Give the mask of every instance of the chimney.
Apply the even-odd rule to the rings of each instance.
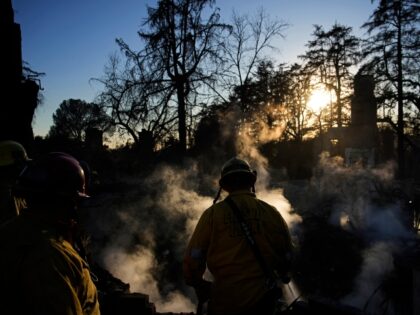
[[[14,22],[14,14],[11,0],[2,0],[0,3],[0,39],[2,42],[2,56],[0,60],[0,65],[2,78],[0,86],[0,140],[13,140],[21,143],[30,154],[34,138],[32,127],[32,122],[35,110],[38,104],[38,99],[39,85],[33,80],[24,77],[23,72],[21,42],[21,32],[20,25]]]
[[[377,116],[377,106],[374,94],[374,88],[375,86],[373,77],[370,75],[365,75],[357,74],[354,79],[354,93],[351,102],[351,122],[346,135],[347,139],[347,143],[345,151],[345,156],[346,164],[349,165],[356,163],[361,163],[366,166],[371,167],[376,164],[377,156],[378,141]]]
[[[9,85],[9,83],[14,84],[18,83],[22,78],[22,63],[21,40],[21,32],[20,25],[14,22],[14,14],[11,0],[2,0],[0,3],[0,39],[2,42],[2,57],[0,60],[0,66],[2,70],[3,79],[8,78],[2,81]]]

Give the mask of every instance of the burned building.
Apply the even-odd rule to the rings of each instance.
[[[14,13],[11,0],[0,1],[0,38],[2,42],[2,56],[0,63],[3,78],[0,87],[0,140],[14,140],[21,143],[30,150],[33,140],[32,120],[38,103],[38,93],[40,89],[40,85],[34,80],[24,75],[22,59],[21,42],[21,32],[20,25],[14,22]]]
[[[347,131],[347,145],[345,149],[346,164],[352,164],[359,161],[368,166],[373,166],[375,163],[378,144],[377,113],[377,106],[374,94],[374,81],[372,76],[364,75],[356,75],[354,82],[354,94],[351,101],[351,123]]]
[[[351,102],[351,121],[349,126],[345,127],[338,127],[330,128],[323,137],[322,147],[327,149],[333,155],[340,155],[344,157],[347,165],[357,163],[361,163],[366,166],[373,166],[377,160],[378,140],[377,115],[377,106],[374,94],[374,81],[372,76],[357,74],[354,80],[354,93]]]

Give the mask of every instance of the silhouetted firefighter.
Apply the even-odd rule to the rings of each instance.
[[[24,76],[23,71],[21,45],[21,34],[20,25],[14,22],[14,15],[11,0],[0,1],[0,39],[2,43],[2,59],[0,59],[0,66],[2,70],[2,78],[0,86],[0,140],[14,140],[19,142],[26,148],[31,148],[33,140],[32,122],[34,113],[38,103],[38,94],[40,87],[34,80]]]
[[[190,239],[184,259],[184,275],[186,283],[194,287],[199,303],[196,313],[203,314],[201,304],[208,302],[208,314],[217,315],[252,315],[259,314],[269,315],[274,314],[278,300],[282,298],[282,292],[277,282],[288,283],[293,253],[293,246],[287,224],[279,212],[272,206],[261,200],[256,198],[254,185],[257,179],[256,171],[252,170],[247,161],[235,157],[226,162],[222,169],[219,182],[220,188],[214,204],[203,213]],[[208,282],[202,277],[207,267],[212,274],[215,281]],[[230,194],[223,201],[216,203],[222,189]]]
[[[77,209],[81,202],[89,197],[85,191],[85,176],[82,167],[74,157],[62,152],[53,152],[37,160],[32,161],[21,173],[13,190],[15,195],[24,199],[25,203],[17,216],[6,222],[0,226],[0,249],[2,256],[0,263],[0,294],[3,308],[7,310],[7,314],[55,314],[100,315],[97,290],[91,276],[89,266],[76,251],[75,240],[79,220]]]

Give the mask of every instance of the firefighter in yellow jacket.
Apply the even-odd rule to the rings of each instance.
[[[10,140],[0,141],[0,224],[18,215],[19,204],[23,201],[12,196],[12,187],[20,173],[30,160],[24,147],[18,142]]]
[[[20,215],[0,226],[0,250],[1,254],[0,265],[0,310],[1,314],[60,315],[100,315],[97,291],[91,277],[89,267],[74,248],[74,239],[77,227],[77,220],[76,209],[81,199],[89,197],[85,194],[85,182],[83,170],[78,161],[68,154],[56,152],[47,155],[35,161],[25,168],[19,177],[14,191],[16,195],[25,198],[27,207],[21,210]]]
[[[208,314],[215,315],[259,315],[272,314],[274,310],[276,297],[271,295],[271,291],[267,284],[267,278],[263,269],[246,240],[244,233],[241,229],[230,205],[226,199],[207,209],[202,215],[189,242],[184,259],[184,275],[186,283],[194,287],[200,303],[208,299]],[[292,244],[288,228],[280,213],[272,206],[261,200],[256,198],[254,186],[256,179],[256,173],[245,160],[233,158],[223,166],[219,182],[221,188],[228,192],[231,199],[243,213],[244,221],[249,227],[266,265],[281,277],[287,274],[289,270],[292,251]],[[202,278],[207,266],[214,279],[211,283]]]

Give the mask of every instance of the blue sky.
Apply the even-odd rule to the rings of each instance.
[[[133,47],[141,47],[137,37],[137,32],[147,15],[147,5],[155,7],[157,0],[12,0],[15,16],[15,22],[20,24],[22,33],[22,52],[23,58],[33,70],[45,73],[41,80],[44,102],[37,110],[33,126],[35,135],[46,135],[52,123],[52,115],[62,101],[71,98],[80,99],[91,102],[100,91],[101,86],[91,82],[90,79],[101,77],[109,56],[118,49],[114,39],[122,38]],[[328,30],[335,22],[353,27],[354,35],[361,36],[365,33],[359,28],[369,17],[376,6],[369,0],[264,0],[260,1],[240,0],[216,0],[216,6],[220,8],[223,21],[228,22],[233,9],[241,14],[252,14],[261,6],[274,18],[279,18],[291,25],[285,32],[286,38],[276,42],[275,46],[280,50],[276,54],[276,61],[289,63],[299,61],[297,56],[305,52],[305,45],[311,37],[314,24],[321,24]]]

